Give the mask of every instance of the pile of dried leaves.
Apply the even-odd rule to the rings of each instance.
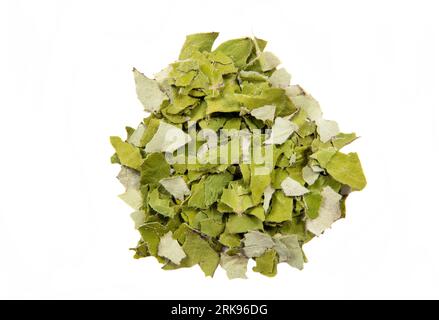
[[[265,51],[266,41],[253,38],[243,38],[226,41],[212,50],[213,44],[219,33],[202,33],[187,36],[178,60],[151,79],[134,69],[137,96],[149,114],[136,129],[127,127],[127,138],[111,137],[111,142],[116,152],[111,161],[122,165],[118,178],[127,190],[120,197],[135,210],[131,215],[142,238],[135,249],[135,258],[155,256],[166,270],[199,265],[206,276],[213,276],[218,265],[222,266],[230,278],[245,278],[249,259],[254,259],[256,264],[253,270],[267,276],[275,276],[278,264],[284,262],[301,270],[306,259],[302,250],[303,244],[320,235],[337,220],[345,216],[345,201],[349,192],[364,189],[366,182],[357,153],[344,154],[338,150],[356,139],[355,133],[340,133],[336,122],[323,119],[319,103],[298,85],[290,85],[291,77],[284,68],[276,69],[281,61],[272,53]]]

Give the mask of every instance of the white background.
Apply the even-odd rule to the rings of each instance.
[[[173,298],[301,299],[306,298],[439,298],[439,225],[438,192],[439,25],[435,1],[225,1],[2,1],[0,8],[0,298]],[[144,115],[135,94],[131,70],[133,66],[151,76],[176,58],[187,33],[221,31],[219,41],[254,34],[270,41],[268,49],[278,55],[292,75],[294,83],[299,83],[319,100],[327,118],[337,120],[344,132],[356,131],[362,138],[348,148],[359,152],[369,184],[363,192],[352,194],[347,203],[347,219],[337,222],[333,228],[304,247],[310,261],[302,272],[281,264],[277,278],[266,278],[250,271],[248,280],[229,281],[219,268],[214,279],[205,278],[198,268],[164,272],[154,259],[134,260],[128,248],[136,244],[138,236],[129,217],[130,209],[116,197],[124,190],[115,178],[119,168],[108,163],[112,152],[108,135],[124,135],[124,125],[136,126]]]

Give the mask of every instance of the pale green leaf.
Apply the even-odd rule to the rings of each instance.
[[[136,189],[130,188],[124,193],[120,195],[119,194],[119,198],[123,200],[126,203],[132,208],[135,210],[139,210],[141,207],[143,202],[142,197],[140,191]]]
[[[161,120],[159,127],[157,131],[153,137],[146,145],[144,150],[148,153],[161,152],[166,152],[171,153],[190,142],[192,140],[190,136],[180,129]]]
[[[307,217],[311,219],[315,219],[318,217],[321,203],[322,201],[322,196],[320,193],[316,192],[312,192],[307,194],[304,196],[305,207],[306,210],[305,210]]]
[[[152,153],[147,156],[141,167],[141,184],[157,184],[161,179],[169,177],[171,168],[166,160],[165,156],[161,153]]]
[[[171,231],[170,231],[160,238],[158,249],[158,255],[165,258],[169,259],[173,264],[179,265],[182,259],[183,259],[187,256],[176,239],[174,239]]]
[[[304,265],[304,259],[302,251],[297,235],[282,235],[278,234],[273,237],[275,243],[274,248],[277,253],[279,257],[279,262],[286,262],[291,266],[300,270],[302,270]]]
[[[153,190],[148,195],[148,203],[151,208],[164,216],[169,217],[173,217],[175,214],[175,212],[170,202],[171,202],[170,198],[164,195],[161,195],[157,188]]]
[[[345,154],[338,151],[331,159],[327,165],[326,169],[331,176],[336,180],[351,187],[354,190],[361,190],[365,187],[367,183],[362,168],[361,163],[358,157],[357,153],[353,153]]]
[[[338,124],[334,121],[330,120],[319,120],[317,123],[317,131],[319,135],[321,141],[325,143],[330,140],[334,137],[338,135],[340,131],[339,128]]]
[[[226,225],[226,231],[231,234],[241,233],[245,233],[249,231],[256,230],[263,230],[263,224],[261,220],[256,217],[243,214],[241,215],[235,214],[231,214],[228,219]]]
[[[300,183],[289,177],[288,177],[282,181],[281,186],[284,193],[288,196],[301,196],[309,192],[309,190],[301,185]]]
[[[262,71],[269,71],[276,68],[281,62],[277,56],[276,57],[273,53],[266,51],[268,52],[262,52],[259,57],[259,61]]]
[[[252,258],[262,256],[268,249],[273,248],[274,244],[275,244],[271,236],[265,233],[260,232],[256,231],[250,231],[244,235],[243,244],[244,244],[243,251],[246,257]]]
[[[246,279],[247,277],[246,275],[248,262],[248,258],[238,255],[231,255],[231,256],[224,253],[222,253],[221,256],[220,263],[221,267],[225,270],[229,279],[234,279],[239,278]]]
[[[193,232],[189,232],[186,236],[186,239],[183,245],[183,249],[186,254],[192,263],[198,263],[206,276],[213,276],[214,273],[218,265],[220,259],[218,254],[209,244],[209,243],[202,239],[200,236]]]
[[[175,176],[177,177],[166,178],[162,179],[159,181],[162,186],[176,199],[180,200],[184,200],[185,196],[190,195],[190,191],[184,179],[180,176]]]
[[[273,249],[269,249],[271,250],[267,250],[264,254],[259,257],[256,258],[256,265],[257,266],[253,267],[253,271],[258,272],[264,275],[269,277],[273,277],[277,274],[277,270],[278,258],[276,251]]]
[[[266,222],[271,222],[280,223],[286,221],[292,221],[293,202],[293,198],[287,196],[281,191],[276,191],[273,196],[272,204],[272,208],[266,218]]]
[[[312,185],[318,179],[319,175],[319,173],[318,172],[314,172],[311,167],[307,166],[305,166],[304,168],[303,166],[302,173],[303,179],[308,185]]]
[[[252,116],[260,120],[265,121],[273,121],[275,116],[276,108],[275,106],[271,105],[267,105],[262,107],[253,109],[250,113]]]
[[[117,178],[120,182],[125,188],[126,190],[131,189],[139,189],[140,187],[140,173],[137,171],[125,166],[122,166]]]
[[[186,59],[190,58],[194,51],[204,52],[205,51],[210,52],[212,48],[213,44],[217,37],[218,37],[219,33],[215,32],[208,33],[201,33],[193,34],[186,36],[186,40],[181,50],[179,57],[180,60]]]
[[[146,128],[144,124],[142,122],[138,127],[130,136],[127,141],[129,143],[137,147],[144,147],[144,143]]]
[[[282,88],[286,88],[289,86],[291,79],[291,75],[283,68],[282,68],[272,72],[274,73],[270,76],[269,81],[272,85],[274,87]]]
[[[263,206],[265,213],[267,213],[269,208],[272,196],[276,190],[270,185],[264,189],[264,199]]]
[[[133,70],[136,87],[136,90],[138,98],[143,105],[145,111],[154,113],[158,112],[163,102],[168,99],[167,95],[163,92],[161,90],[158,82],[147,77],[134,68]]]
[[[220,52],[228,56],[232,59],[234,63],[237,67],[241,67],[245,65],[247,61],[251,54],[254,47],[252,39],[248,38],[243,38],[239,39],[235,39],[227,41],[221,44],[216,48],[214,52]]]
[[[119,159],[121,164],[136,170],[140,170],[140,167],[143,161],[141,154],[139,149],[132,145],[126,142],[123,142],[121,138],[117,137],[110,137],[111,144],[114,148]]]
[[[300,95],[296,96],[291,98],[291,99],[296,107],[298,107],[305,110],[307,114],[309,119],[313,121],[318,121],[320,120],[322,116],[322,112],[319,104],[312,96],[308,95]]]
[[[135,229],[137,229],[144,224],[145,220],[145,213],[142,211],[133,211],[130,216],[134,223]]]
[[[321,203],[319,210],[318,217],[314,219],[308,220],[306,222],[306,226],[309,231],[318,236],[323,233],[326,229],[330,228],[331,225],[341,217],[340,201],[342,196],[337,193],[330,187],[326,185],[323,189],[321,194],[322,198]]]
[[[293,132],[297,131],[298,128],[296,124],[285,118],[279,117],[277,117],[273,126],[272,129],[270,136],[265,142],[265,144],[281,144],[285,142],[291,135]]]

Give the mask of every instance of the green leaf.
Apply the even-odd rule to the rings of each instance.
[[[177,241],[174,239],[171,231],[170,231],[161,237],[158,247],[158,255],[165,258],[169,259],[173,263],[179,265],[182,259],[183,259],[187,256]]]
[[[204,52],[205,51],[210,52],[212,48],[213,44],[217,37],[218,37],[219,33],[215,32],[211,32],[209,33],[201,33],[193,34],[186,36],[186,40],[180,52],[179,59],[182,60],[190,58],[194,51]]]
[[[271,250],[267,250],[264,254],[259,257],[256,258],[256,265],[257,266],[253,267],[253,271],[258,272],[264,275],[269,277],[273,277],[277,274],[277,270],[278,258],[276,251],[273,249],[269,249]]]
[[[268,249],[272,248],[275,244],[271,236],[265,233],[260,232],[256,231],[250,231],[244,235],[243,241],[244,245],[243,251],[245,255],[250,258],[258,257],[264,254]]]
[[[176,199],[180,200],[184,200],[185,196],[190,195],[190,190],[189,190],[185,181],[181,176],[177,176],[169,178],[164,178],[159,181],[162,186]]]
[[[320,206],[322,201],[322,195],[316,192],[312,192],[304,196],[304,200],[306,205],[306,213],[307,217],[311,219],[315,219],[318,217],[319,213]]]
[[[317,160],[322,168],[326,168],[327,165],[334,155],[335,155],[337,151],[334,147],[331,147],[327,148],[321,149],[311,155],[310,157]]]
[[[271,181],[271,176],[269,175],[260,175],[256,174],[255,169],[256,168],[253,168],[251,178],[250,187],[252,198],[252,203],[256,204],[260,203],[265,189],[270,185]]]
[[[147,156],[142,165],[140,170],[141,174],[141,184],[157,184],[161,180],[170,176],[170,167],[163,154],[159,153],[152,153]]]
[[[134,223],[135,229],[139,229],[139,227],[143,225],[145,221],[145,213],[142,211],[135,211],[131,213],[130,216],[132,219]]]
[[[139,190],[131,188],[129,188],[126,192],[120,195],[119,194],[119,198],[123,200],[126,203],[132,208],[135,210],[139,210],[142,206],[143,202],[141,194]]]
[[[338,150],[339,150],[352,142],[357,139],[357,137],[355,133],[346,134],[344,133],[340,133],[332,139],[332,143],[334,147]]]
[[[320,140],[325,143],[332,139],[334,137],[338,135],[340,131],[339,130],[338,124],[334,121],[328,120],[319,120],[317,124],[317,131],[320,137]]]
[[[259,220],[264,221],[265,219],[265,212],[263,206],[258,206],[253,208],[248,211],[248,214],[257,217]]]
[[[307,114],[309,119],[313,121],[318,121],[320,120],[322,116],[322,112],[319,104],[312,96],[308,95],[300,95],[296,96],[291,98],[291,99],[295,106],[299,108],[304,110]]]
[[[191,262],[198,264],[206,276],[213,276],[214,273],[218,265],[220,259],[218,254],[209,244],[209,243],[202,239],[200,236],[193,232],[189,232],[186,236],[186,239],[183,246],[183,250],[187,255]]]
[[[192,184],[191,191],[191,195],[188,201],[188,206],[196,208],[204,209],[207,208],[205,197],[205,183],[204,181],[200,181],[200,182]]]
[[[250,114],[254,117],[260,120],[265,121],[273,121],[275,116],[276,108],[274,105],[266,105],[261,107],[253,109]]]
[[[280,68],[282,69],[275,70],[271,76],[270,75],[269,81],[273,87],[282,88],[286,88],[289,86],[291,79],[291,75],[284,68]]]
[[[251,195],[241,195],[237,194],[236,190],[232,189],[224,189],[221,198],[221,202],[232,208],[235,213],[240,214],[247,210],[249,208],[253,206],[254,206]]]
[[[133,71],[136,87],[137,96],[140,101],[143,105],[145,111],[154,113],[159,111],[161,106],[164,101],[168,100],[167,95],[161,91],[158,81],[150,79],[136,69],[134,67]]]
[[[190,142],[191,141],[191,137],[183,131],[177,127],[169,124],[163,121],[161,121],[157,131],[150,141],[146,144],[145,148],[145,152],[149,153],[160,152],[166,152],[171,153]]]
[[[358,157],[357,153],[353,153],[345,154],[338,151],[332,158],[327,165],[326,168],[328,172],[333,178],[341,183],[350,186],[354,190],[361,190],[365,187],[367,183],[362,168],[360,161]]]
[[[274,124],[272,128],[272,131],[269,138],[265,141],[265,144],[282,144],[290,137],[292,133],[298,130],[298,129],[297,125],[290,121],[284,118],[278,117],[277,117]]]
[[[110,137],[110,141],[121,163],[121,164],[136,170],[140,170],[140,167],[143,161],[141,154],[139,149],[132,145],[126,142],[123,142],[121,138],[112,136],[114,137]]]
[[[232,234],[225,232],[221,234],[219,238],[219,242],[225,246],[231,248],[239,247],[241,243],[241,238],[236,234]]]
[[[153,222],[151,223],[147,223],[143,225],[138,229],[141,235],[144,242],[146,243],[149,253],[154,256],[157,256],[158,252],[158,248],[161,236],[165,234],[166,230],[164,226],[157,222]]]
[[[230,256],[224,253],[221,254],[220,264],[223,269],[226,270],[227,275],[229,279],[234,279],[239,278],[246,279],[247,277],[246,275],[248,262],[248,258],[238,255],[232,255]]]
[[[282,181],[281,186],[283,191],[286,196],[301,196],[309,192],[309,190],[301,185],[300,183],[289,177],[287,177]]]
[[[266,218],[266,222],[271,222],[280,223],[286,221],[291,221],[292,217],[293,205],[293,200],[291,197],[287,197],[282,191],[276,191],[273,196],[272,208]]]
[[[223,173],[210,175],[206,178],[205,183],[209,188],[205,188],[205,197],[204,195],[205,206],[209,206],[218,201],[222,193],[224,188],[228,185],[229,182],[233,180],[233,175],[228,172]]]
[[[262,71],[269,71],[275,69],[281,62],[278,57],[276,57],[273,53],[269,52],[262,52],[259,57],[259,61]]]
[[[210,209],[206,211],[203,218],[201,218],[199,223],[201,232],[211,237],[216,237],[223,233],[225,226],[224,222],[223,221],[223,215],[218,211],[213,208],[210,208]]]
[[[134,130],[127,140],[127,142],[137,147],[144,147],[145,145],[144,139],[146,130],[145,124],[141,123],[136,130]]]
[[[117,177],[117,178],[125,188],[126,190],[131,189],[140,189],[140,173],[136,170],[134,170],[125,166],[122,166],[122,167]]]
[[[300,270],[302,270],[304,265],[304,259],[302,251],[300,244],[296,235],[282,235],[278,234],[273,237],[275,242],[274,249],[277,253],[279,257],[279,262],[286,262],[291,266]]]
[[[331,225],[341,217],[340,201],[342,196],[337,193],[330,187],[326,186],[321,193],[322,198],[321,203],[317,217],[312,220],[307,220],[306,226],[309,231],[318,236],[331,226]]]
[[[171,207],[171,202],[170,198],[164,195],[161,195],[158,189],[153,189],[148,195],[148,203],[151,208],[155,211],[167,217],[173,217],[175,214],[175,212],[172,206]]]
[[[241,215],[231,214],[228,219],[226,225],[226,232],[233,234],[239,233],[243,233],[254,230],[263,230],[263,224],[261,220],[256,217],[243,214]]]
[[[227,41],[221,44],[216,48],[214,52],[220,52],[228,56],[233,60],[234,64],[238,67],[243,67],[246,63],[251,54],[254,47],[253,42],[250,38],[242,38],[240,39],[235,39]]]
[[[302,173],[303,179],[309,186],[313,184],[317,180],[319,176],[319,172],[315,172],[310,166],[305,166],[304,168],[303,166]]]

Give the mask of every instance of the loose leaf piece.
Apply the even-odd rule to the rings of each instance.
[[[168,99],[165,93],[161,91],[159,84],[156,80],[150,79],[144,75],[134,68],[133,70],[136,87],[137,94],[138,98],[143,105],[145,111],[152,112],[154,113],[159,111],[160,107],[164,101]]]
[[[179,244],[172,236],[172,232],[170,231],[160,238],[160,240],[158,248],[158,255],[160,256],[168,259],[175,264],[179,265],[182,259],[186,257],[186,255]]]
[[[226,270],[228,278],[230,279],[234,279],[239,278],[246,279],[247,277],[246,275],[248,262],[248,258],[238,255],[234,255],[230,256],[222,252],[221,257],[220,264],[222,268]]]

